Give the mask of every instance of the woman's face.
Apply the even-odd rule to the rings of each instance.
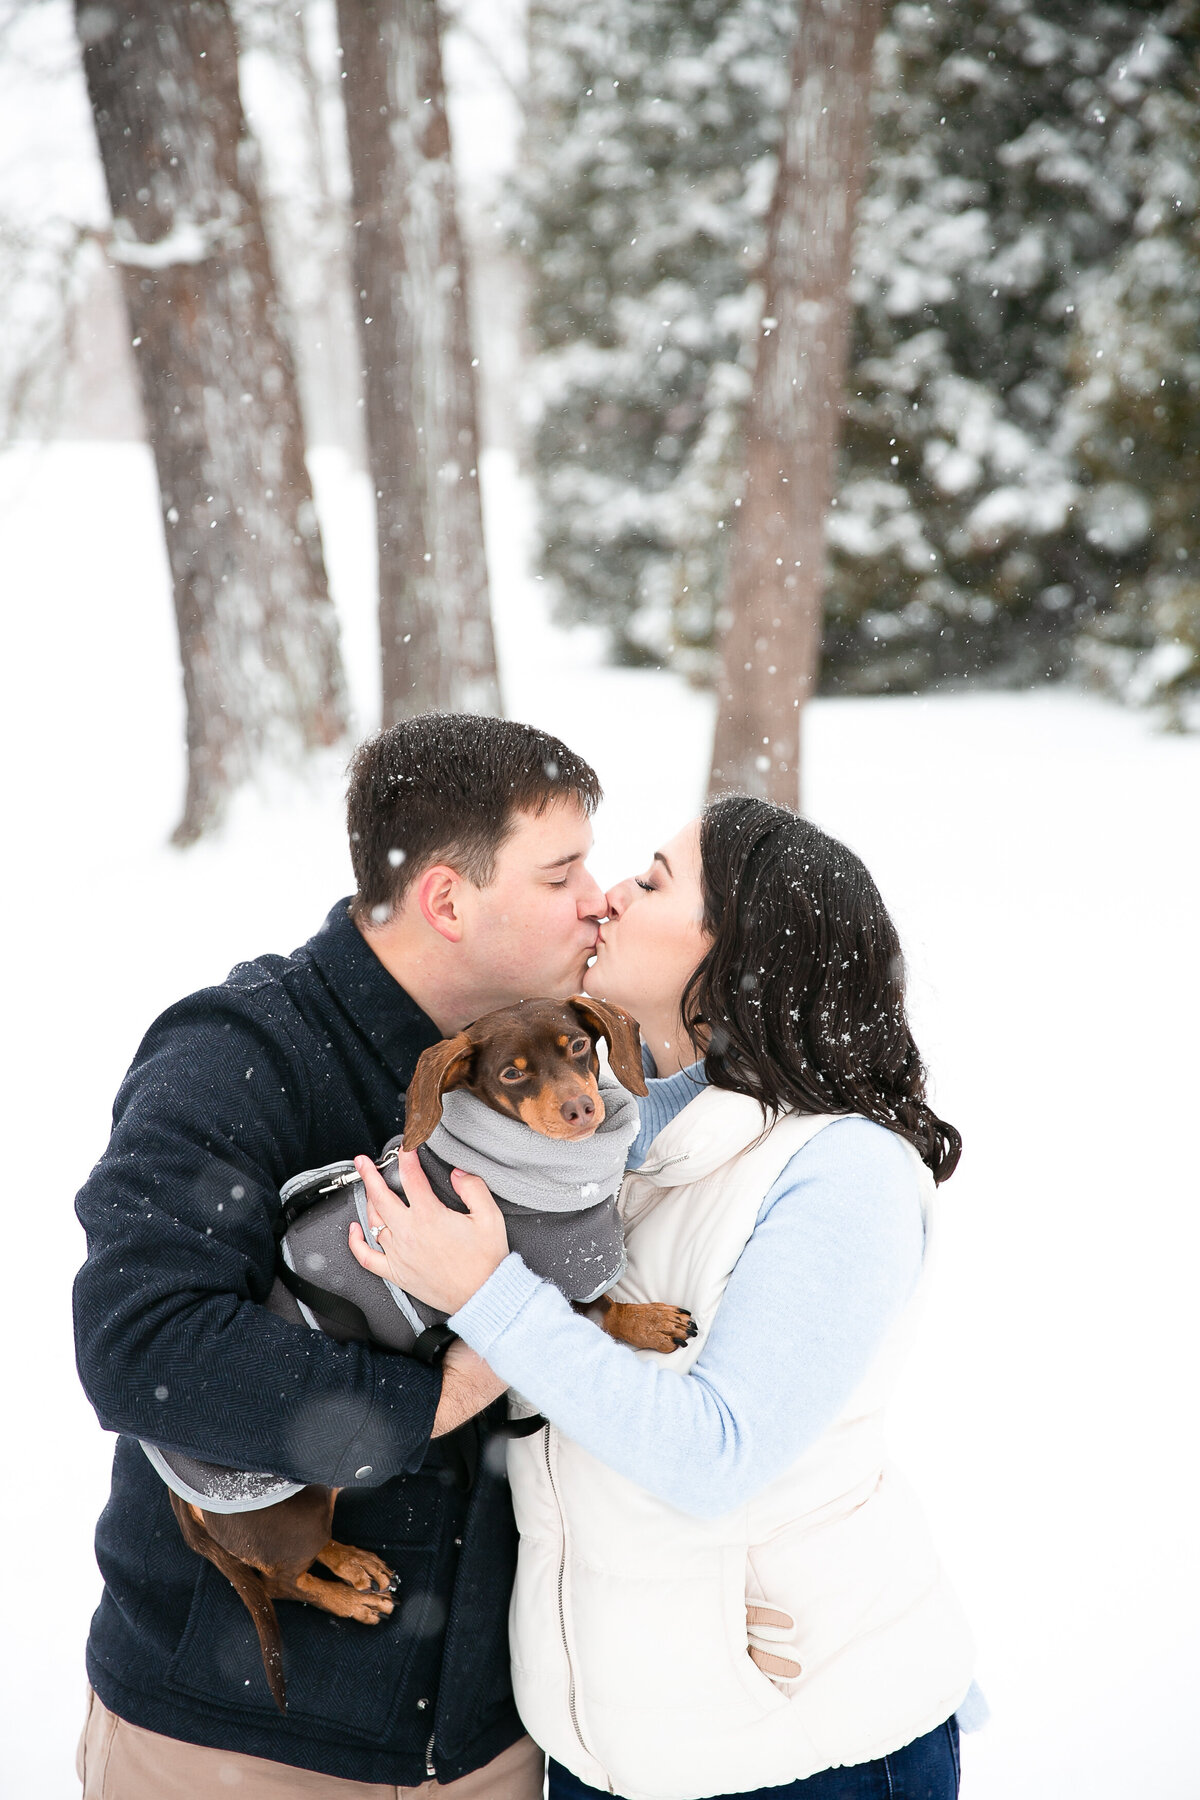
[[[621,1006],[640,1018],[661,1021],[676,1018],[686,983],[708,949],[710,940],[702,925],[703,911],[698,820],[693,820],[657,852],[645,872],[622,881],[607,893],[608,918],[601,928],[596,958],[587,976],[587,992]]]

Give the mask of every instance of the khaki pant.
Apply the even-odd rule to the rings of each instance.
[[[231,1800],[403,1800],[410,1796],[428,1800],[542,1800],[544,1777],[544,1755],[527,1735],[480,1770],[445,1785],[429,1780],[414,1788],[361,1782],[315,1773],[261,1758],[194,1745],[145,1730],[114,1715],[89,1690],[88,1711],[77,1755],[77,1771],[83,1784],[83,1800],[223,1800],[227,1794]]]

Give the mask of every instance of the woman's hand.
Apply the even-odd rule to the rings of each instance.
[[[434,1193],[414,1153],[400,1153],[396,1163],[405,1198],[394,1195],[369,1157],[355,1157],[355,1166],[367,1192],[368,1218],[376,1243],[370,1247],[357,1221],[349,1227],[349,1248],[362,1268],[391,1281],[422,1302],[448,1314],[455,1312],[479,1289],[509,1253],[504,1219],[484,1180],[455,1169],[450,1177],[455,1191],[470,1211],[459,1214],[443,1204]]]

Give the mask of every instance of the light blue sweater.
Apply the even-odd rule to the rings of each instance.
[[[925,1250],[918,1177],[906,1147],[891,1131],[868,1120],[852,1116],[830,1125],[793,1157],[762,1201],[755,1228],[732,1274],[700,1355],[685,1378],[607,1337],[511,1254],[449,1323],[507,1382],[574,1441],[645,1490],[694,1517],[717,1517],[741,1505],[783,1471],[832,1424],[859,1383],[916,1284]],[[672,1077],[651,1080],[629,1166],[640,1167],[654,1138],[704,1086],[699,1065]]]
[[[905,1146],[886,1128],[852,1117],[830,1125],[793,1158],[762,1201],[755,1229],[733,1272],[701,1353],[685,1380],[606,1337],[513,1254],[449,1323],[532,1404],[582,1446],[654,1495],[697,1517],[716,1517],[739,1506],[797,1458],[835,1420],[915,1286],[923,1257],[923,1229],[917,1179]],[[639,1167],[656,1135],[704,1086],[698,1069],[649,1083],[650,1094],[638,1103],[644,1123],[630,1154],[630,1167]]]

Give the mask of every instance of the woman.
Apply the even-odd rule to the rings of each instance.
[[[370,1179],[380,1250],[357,1243],[358,1260],[452,1314],[451,1325],[551,1425],[511,1447],[509,1468],[522,1544],[512,1618],[514,1685],[526,1726],[551,1754],[551,1800],[602,1792],[637,1800],[687,1800],[744,1793],[845,1800],[887,1795],[949,1800],[959,1786],[956,1712],[971,1686],[971,1641],[913,1501],[882,1448],[882,1408],[915,1314],[937,1183],[954,1172],[961,1140],[925,1103],[923,1070],[905,1018],[899,941],[868,872],[848,849],[783,808],[738,796],[719,801],[657,854],[645,875],[614,888],[588,988],[638,1016],[656,1068],[622,1198],[629,1261],[617,1297],[669,1301],[692,1310],[699,1336],[668,1360],[615,1345],[507,1252],[503,1222],[482,1181],[456,1176],[469,1216],[442,1209],[413,1176],[408,1209]]]

